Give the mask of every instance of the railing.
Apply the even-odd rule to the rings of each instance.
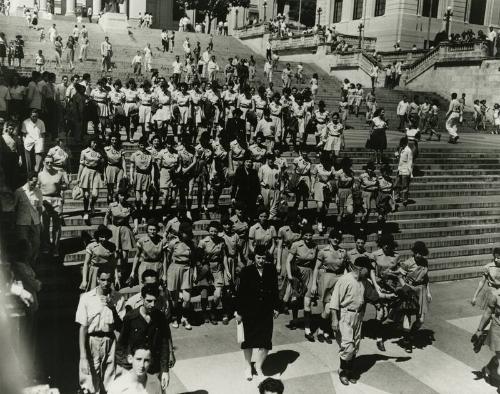
[[[237,29],[234,29],[232,34],[233,36],[241,39],[253,37],[262,36],[266,33],[269,32],[269,28],[268,23],[261,23],[263,24],[245,26]]]
[[[326,42],[326,36],[322,34],[315,34],[305,34],[295,35],[291,37],[276,37],[278,36],[271,37],[271,42],[273,49],[278,51],[290,49],[313,48],[321,45],[326,46],[332,46],[335,42]],[[338,34],[336,37],[337,44],[343,41],[348,44],[350,48],[357,48],[359,44],[359,37],[350,35]],[[365,37],[363,46],[365,50],[375,50],[376,38],[369,37]]]
[[[475,41],[471,42],[459,43],[447,42],[443,42],[424,56],[413,63],[405,67],[406,71],[404,81],[407,84],[420,75],[429,68],[433,66],[437,61],[449,58],[477,58],[486,57],[486,54],[483,41]]]

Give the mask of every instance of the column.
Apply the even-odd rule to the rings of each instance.
[[[92,5],[93,15],[97,15],[102,9],[102,1],[100,0],[93,0]]]
[[[75,14],[75,0],[66,0],[66,16],[74,16]]]
[[[40,12],[46,12],[47,10],[47,0],[40,0],[40,4],[39,2],[40,8]]]

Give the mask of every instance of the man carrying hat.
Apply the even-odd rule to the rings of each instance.
[[[340,359],[339,377],[342,384],[347,385],[357,382],[358,377],[353,370],[353,362],[360,345],[361,337],[361,330],[365,307],[364,292],[365,294],[365,282],[369,275],[370,271],[373,267],[369,258],[365,256],[360,256],[355,260],[351,271],[343,275],[338,281],[334,289],[330,303],[330,309],[332,309],[332,330],[337,333],[336,337],[340,347],[339,353]]]

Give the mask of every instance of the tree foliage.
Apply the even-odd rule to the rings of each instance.
[[[232,6],[239,7],[243,7],[248,8],[250,4],[250,0],[181,0],[177,0],[179,7],[185,9],[194,9],[207,15],[211,20],[215,18],[220,20],[224,20],[229,12],[229,11]]]

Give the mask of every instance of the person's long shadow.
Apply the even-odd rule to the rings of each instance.
[[[270,354],[265,360],[262,366],[263,373],[268,376],[272,376],[278,374],[283,374],[289,365],[296,361],[301,354],[297,352],[292,350],[281,350],[277,352]]]
[[[407,357],[389,356],[378,354],[370,354],[368,355],[361,355],[357,357],[354,362],[354,369],[356,372],[358,379],[362,375],[368,371],[379,361],[395,360],[395,362],[403,362],[407,361],[411,359],[411,357]]]

